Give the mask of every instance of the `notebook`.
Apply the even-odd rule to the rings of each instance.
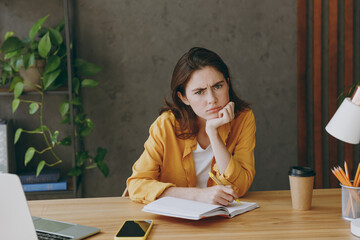
[[[237,215],[241,214],[259,207],[257,203],[251,202],[241,202],[241,205],[235,201],[231,203],[227,206],[216,205],[183,199],[171,197],[163,197],[144,206],[143,211],[156,214],[187,219],[193,220],[197,220],[208,217],[215,216],[222,216],[231,218]]]
[[[1,195],[0,200],[0,224],[1,228],[0,235],[0,239],[13,240],[25,239],[28,240],[38,240],[37,232],[45,234],[48,233],[65,237],[62,239],[81,239],[99,232],[101,229],[69,223],[61,222],[53,220],[36,217],[31,217],[24,192],[23,191],[19,177],[14,174],[0,174],[0,191]]]

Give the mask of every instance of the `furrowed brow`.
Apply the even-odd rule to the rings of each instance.
[[[211,86],[213,87],[219,84],[224,83],[224,80],[222,80],[218,82]]]
[[[203,91],[207,89],[205,88],[195,88],[197,89],[193,89],[192,92]],[[213,87],[220,84],[226,82],[223,80],[221,80],[211,86],[212,87]]]
[[[197,89],[193,89],[192,92],[203,91],[207,88],[195,88]]]

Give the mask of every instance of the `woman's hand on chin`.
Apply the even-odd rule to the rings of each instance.
[[[215,133],[217,133],[217,128],[227,123],[231,122],[234,118],[235,115],[234,110],[234,102],[230,102],[218,112],[218,118],[216,118],[209,120],[206,121],[206,127],[205,129],[207,134],[209,135]]]

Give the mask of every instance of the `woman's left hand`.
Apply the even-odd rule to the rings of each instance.
[[[206,131],[209,136],[209,133],[216,131],[218,127],[230,122],[233,120],[235,115],[234,110],[234,102],[230,102],[218,112],[218,118],[213,119],[209,120],[206,121]]]

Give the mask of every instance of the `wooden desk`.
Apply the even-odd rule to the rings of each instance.
[[[297,211],[292,209],[290,191],[268,191],[250,192],[241,200],[258,202],[260,208],[230,219],[219,217],[215,217],[196,221],[186,220],[155,215],[140,211],[144,205],[132,202],[127,198],[118,197],[104,198],[74,199],[28,201],[32,215],[38,216],[97,227],[101,229],[101,233],[89,238],[90,240],[103,239],[111,240],[123,221],[127,219],[154,219],[154,226],[148,238],[153,239],[228,239],[331,239],[358,239],[350,233],[350,222],[341,218],[341,189],[321,189],[314,190],[312,208],[308,211]]]

